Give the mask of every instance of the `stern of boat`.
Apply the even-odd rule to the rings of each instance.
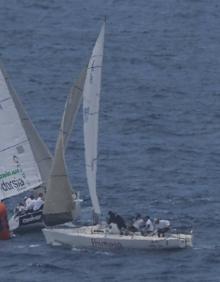
[[[187,247],[191,248],[193,245],[193,237],[192,233],[190,234],[177,234],[175,235],[179,242],[179,246],[182,248],[189,248]]]

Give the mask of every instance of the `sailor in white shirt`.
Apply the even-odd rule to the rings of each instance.
[[[143,219],[142,219],[140,214],[137,214],[136,218],[132,226],[133,226],[133,230],[134,232],[138,231],[142,231],[140,230],[144,227],[145,223]]]
[[[150,233],[154,231],[154,227],[152,222],[149,216],[147,216],[146,219],[145,229],[147,233]]]
[[[166,232],[169,231],[170,227],[170,221],[168,220],[164,220],[156,219],[155,223],[155,227],[159,238],[161,234],[162,236],[163,237],[164,237]]]
[[[41,193],[39,193],[38,198],[35,200],[33,209],[34,211],[38,210],[43,207],[44,202],[43,199],[43,194]]]
[[[29,211],[34,209],[35,201],[37,200],[35,200],[33,195],[29,196],[31,197],[26,198],[25,203],[25,210]]]

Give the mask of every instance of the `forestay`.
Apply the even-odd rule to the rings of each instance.
[[[1,67],[0,72],[0,130],[1,134],[0,143],[0,199],[4,199],[13,196],[42,185],[47,175],[46,167],[50,165],[48,160],[45,164],[45,173],[43,177],[41,175],[38,166],[38,162],[41,163],[41,160],[45,159],[50,160],[50,155],[43,143],[40,144],[40,139],[23,109],[23,108],[17,96],[10,86]],[[38,149],[41,153],[37,159],[34,159]],[[30,143],[30,142],[33,141],[33,148]],[[32,148],[35,152],[33,154]],[[27,129],[28,135],[26,132]]]
[[[85,72],[83,72],[80,78],[73,89],[70,93],[67,100],[65,107],[60,129],[56,146],[54,159],[47,186],[47,190],[45,202],[43,211],[44,217],[44,221],[46,225],[54,225],[64,223],[72,220],[74,210],[72,194],[73,192],[70,182],[68,178],[66,165],[65,162],[65,149],[67,145],[73,126],[80,104],[82,96],[82,89],[85,79]]]
[[[105,22],[102,27],[93,50],[92,55],[89,62],[84,88],[83,95],[83,105],[84,127],[85,158],[86,164],[86,168],[87,180],[89,189],[94,212],[95,214],[100,215],[100,207],[96,191],[96,184],[97,162],[97,151],[98,129],[99,105],[101,86],[101,76],[103,60],[104,37],[105,29]]]

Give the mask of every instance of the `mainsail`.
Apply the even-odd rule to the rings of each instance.
[[[51,163],[51,156],[46,146],[41,139],[26,113],[18,97],[10,85],[4,72],[2,66],[0,69],[0,130],[1,134],[0,143],[0,199],[4,199],[16,195],[44,184],[48,176]]]
[[[34,157],[39,169],[42,181],[44,186],[46,185],[51,168],[52,162],[52,156],[47,146],[43,141],[40,136],[26,112],[19,98],[16,94],[14,89],[10,84],[7,78],[7,76],[3,68],[2,69],[3,73],[6,80],[7,85],[14,102],[17,110],[24,129],[25,131],[31,147]]]
[[[91,199],[94,212],[97,216],[101,214],[100,207],[96,191],[96,184],[97,162],[97,151],[98,129],[99,105],[101,86],[101,75],[103,59],[104,40],[105,26],[105,22],[101,29],[100,33],[98,37],[91,56],[87,70],[86,78],[83,93],[83,106],[84,128],[85,157],[86,167],[87,180]]]
[[[45,224],[50,226],[67,222],[73,220],[73,212],[74,208],[73,203],[73,199],[72,195],[73,191],[67,174],[67,170],[65,162],[65,149],[67,145],[73,126],[80,104],[82,96],[82,90],[85,79],[85,72],[83,72],[68,97],[65,107],[60,129],[56,146],[54,160],[53,159],[52,167],[48,181],[46,197],[43,211]]]

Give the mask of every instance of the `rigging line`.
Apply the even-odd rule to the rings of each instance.
[[[43,158],[39,160],[36,161],[39,163],[43,161],[50,160],[50,158],[48,156],[47,158]]]
[[[20,142],[14,145],[8,147],[1,150],[0,149],[0,153],[7,150],[15,147],[24,143],[27,143],[28,141],[28,139],[25,140]]]
[[[59,132],[63,133],[63,135],[67,135],[68,133],[69,132],[65,130],[61,128],[60,127]]]
[[[88,70],[91,69],[102,68],[102,64],[101,66],[92,66],[87,68]]]
[[[29,121],[29,123],[31,123],[29,119],[27,118],[21,118],[21,121]]]
[[[102,57],[104,55],[97,55],[95,54],[91,56],[91,58],[96,57]]]
[[[9,97],[8,97],[2,100],[0,100],[0,103],[4,102],[13,98]]]

